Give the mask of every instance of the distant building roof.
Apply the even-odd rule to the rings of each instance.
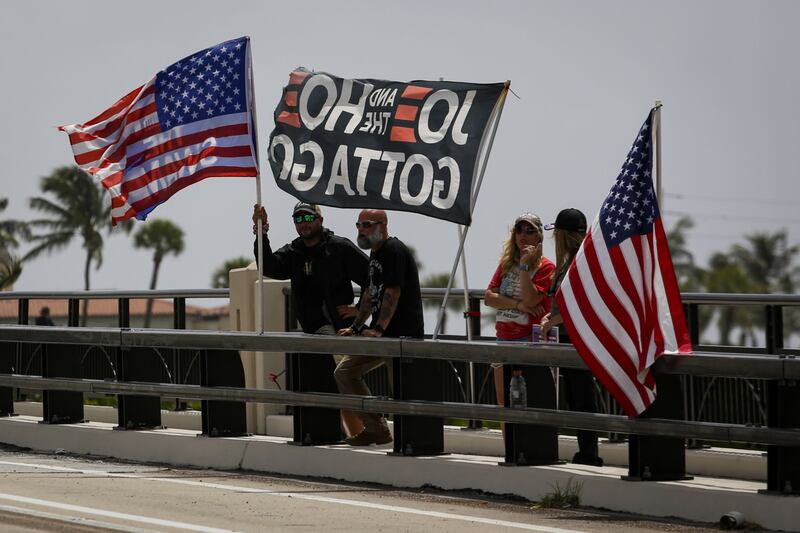
[[[68,300],[60,299],[30,299],[29,304],[29,316],[33,318],[39,315],[42,307],[49,307],[51,317],[58,318],[64,318],[68,316]],[[94,299],[89,301],[89,316],[118,316],[118,299]],[[211,308],[187,305],[186,310],[187,315],[207,317],[228,315],[229,306],[225,305]],[[18,314],[18,300],[0,300],[0,318],[16,318]],[[153,316],[173,315],[173,300],[155,299],[153,303]],[[147,299],[131,299],[130,304],[130,316],[144,316],[146,312]]]

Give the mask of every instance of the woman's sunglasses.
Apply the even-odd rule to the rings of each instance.
[[[360,222],[356,222],[355,224],[356,228],[361,229],[368,229],[374,225],[377,225],[383,223],[380,221],[373,221],[365,220],[367,221]]]
[[[293,216],[293,220],[295,224],[299,224],[303,222],[311,222],[315,221],[318,217],[317,215],[311,214],[304,214],[300,215],[297,215]]]
[[[534,228],[526,224],[519,224],[514,227],[515,234],[520,234],[524,233],[528,235],[533,235],[537,233]]]

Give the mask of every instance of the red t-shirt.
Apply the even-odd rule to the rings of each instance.
[[[496,335],[499,339],[512,340],[531,335],[531,326],[540,322],[544,315],[550,312],[551,304],[551,299],[547,294],[551,284],[551,277],[555,269],[555,264],[543,256],[540,264],[534,275],[530,277],[530,281],[539,293],[545,294],[539,304],[543,310],[540,314],[534,315],[513,309],[497,309],[496,314]],[[489,284],[488,289],[516,300],[522,299],[520,280],[529,278],[529,272],[521,271],[516,264],[503,276],[501,264],[496,270]]]

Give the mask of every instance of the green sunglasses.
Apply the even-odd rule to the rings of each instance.
[[[303,222],[312,222],[316,220],[318,216],[314,214],[302,214],[293,216],[293,220],[295,224],[299,224]]]

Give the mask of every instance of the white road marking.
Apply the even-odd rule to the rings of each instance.
[[[523,523],[450,513],[423,510],[414,508],[388,505],[292,492],[285,492],[241,486],[164,477],[152,477],[135,474],[114,473],[107,471],[64,467],[5,461],[0,461],[0,465],[4,465],[97,475],[105,475],[109,477],[124,478],[170,483],[198,487],[211,488],[236,492],[259,494],[308,500],[313,501],[403,513],[460,521],[477,523],[547,533],[587,533],[582,531]]]
[[[95,527],[109,530],[120,531],[127,533],[159,533],[155,530],[138,528],[109,522],[105,522],[86,518],[63,515],[39,511],[33,509],[0,504],[0,511],[50,520],[70,523],[78,525]]]

